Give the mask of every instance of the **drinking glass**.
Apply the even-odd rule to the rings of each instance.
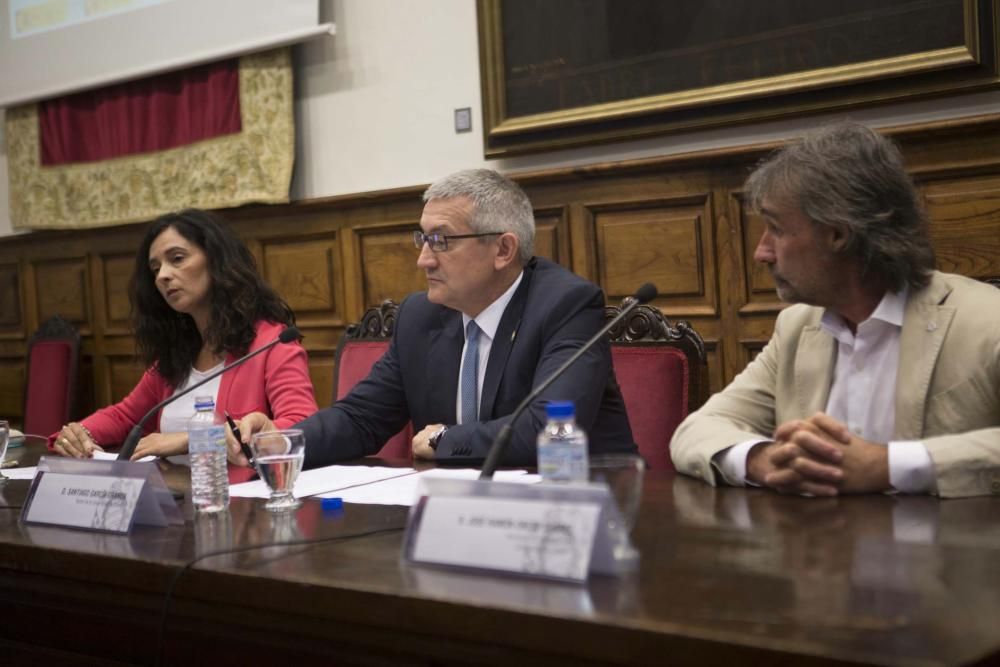
[[[641,456],[634,454],[607,454],[590,456],[589,467],[590,481],[594,483],[605,483],[609,488],[618,510],[618,516],[611,516],[608,521],[608,528],[613,541],[615,559],[620,562],[634,561],[638,559],[638,553],[632,545],[629,536],[635,524],[641,498],[645,464]]]
[[[9,440],[9,436],[10,430],[8,421],[4,420],[0,420],[0,483],[5,482],[8,478],[2,474],[2,464],[5,459],[6,452]]]
[[[265,507],[268,511],[279,512],[292,510],[300,506],[301,502],[294,497],[293,492],[294,484],[302,466],[305,442],[304,435],[301,429],[285,429],[274,431],[257,433],[252,437],[250,445],[255,459],[255,464],[260,477],[267,485],[270,491],[270,497]]]

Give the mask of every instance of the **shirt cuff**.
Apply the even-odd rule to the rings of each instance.
[[[933,462],[924,444],[920,441],[895,441],[888,443],[888,456],[890,483],[895,490],[902,493],[913,494],[935,493],[936,489]]]
[[[747,458],[751,448],[759,443],[770,442],[769,439],[762,438],[743,442],[716,453],[712,458],[712,464],[723,477],[727,484],[735,486],[743,486],[747,484],[756,485],[746,479],[746,466]]]

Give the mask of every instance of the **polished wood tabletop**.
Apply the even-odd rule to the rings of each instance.
[[[97,663],[116,664],[255,664],[273,659],[300,664],[698,664],[836,664],[955,665],[1000,663],[1000,501],[991,497],[942,501],[933,498],[880,496],[827,499],[784,497],[762,490],[714,489],[697,480],[651,471],[646,477],[634,540],[642,555],[638,570],[621,578],[593,576],[584,586],[403,564],[400,554],[407,507],[348,504],[339,512],[323,512],[318,501],[309,499],[295,514],[275,515],[263,510],[263,500],[233,499],[228,514],[193,518],[190,504],[184,501],[185,525],[167,528],[135,527],[127,537],[18,523],[18,514],[28,489],[27,481],[7,481],[0,489],[0,664]],[[187,470],[163,464],[168,485],[188,488]],[[30,464],[40,448],[27,446],[8,455]],[[216,556],[214,551],[246,549]]]

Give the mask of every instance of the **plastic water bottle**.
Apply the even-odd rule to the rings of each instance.
[[[588,440],[584,431],[576,425],[574,404],[569,401],[553,401],[546,406],[548,422],[539,434],[537,442],[538,470],[543,480],[547,482],[586,482],[588,478]]]
[[[188,421],[189,455],[191,467],[192,491],[192,500],[198,512],[218,512],[227,509],[229,504],[229,491],[226,458],[225,428],[215,413],[214,398],[201,396],[195,399],[196,414]]]

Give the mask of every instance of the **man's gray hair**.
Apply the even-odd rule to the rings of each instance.
[[[512,232],[519,241],[519,257],[523,265],[533,256],[535,224],[531,202],[520,186],[508,178],[491,169],[472,169],[457,172],[442,178],[430,185],[423,195],[423,202],[458,197],[466,197],[472,201],[474,206],[469,224],[474,233],[499,232]]]
[[[898,292],[907,285],[916,290],[926,285],[935,266],[935,258],[928,234],[926,216],[920,204],[917,190],[905,170],[900,152],[894,142],[865,126],[850,122],[839,122],[808,133],[798,141],[766,157],[746,181],[745,190],[750,208],[759,211],[764,197],[783,205],[796,207],[815,224],[842,229],[848,240],[845,251],[859,258],[864,276],[882,280],[887,289]]]

